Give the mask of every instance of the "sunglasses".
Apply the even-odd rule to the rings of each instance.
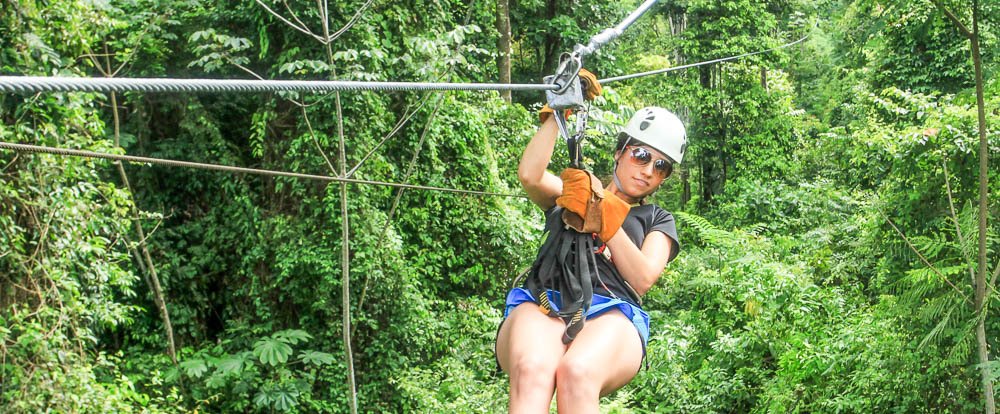
[[[653,160],[653,153],[644,147],[630,147],[632,148],[628,155],[630,159],[636,166],[645,166],[652,162],[653,162],[654,171],[659,174],[662,179],[670,176],[673,170],[673,163],[667,159],[659,158]]]

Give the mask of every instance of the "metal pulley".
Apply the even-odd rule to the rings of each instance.
[[[544,78],[544,83],[558,85],[558,89],[546,91],[546,95],[549,107],[553,109],[556,122],[561,136],[565,139],[567,143],[571,167],[583,169],[582,160],[581,145],[585,133],[587,114],[584,105],[583,91],[588,85],[582,83],[578,73],[582,67],[581,54],[577,52],[570,53],[566,52],[560,55],[560,62],[556,74]],[[575,134],[571,134],[568,128],[565,114],[565,110],[575,110],[577,113]]]
[[[582,91],[582,86],[578,75],[579,71],[582,67],[581,56],[579,53],[573,53],[563,52],[560,57],[560,62],[555,75],[547,76],[543,78],[544,83],[556,85],[559,89],[546,91],[546,96],[549,106],[558,113],[562,110],[571,109],[576,109],[583,106],[584,101]]]

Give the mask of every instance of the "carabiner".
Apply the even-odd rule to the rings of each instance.
[[[584,102],[579,74],[582,64],[580,55],[575,53],[563,53],[560,57],[560,63],[555,75],[547,76],[543,79],[544,83],[549,84],[556,85],[559,89],[546,91],[546,96],[549,106],[556,111],[564,109],[575,109],[581,107]]]

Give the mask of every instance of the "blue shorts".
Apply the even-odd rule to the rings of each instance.
[[[637,330],[641,339],[644,355],[649,336],[649,315],[640,308],[622,300],[593,294],[591,306],[586,313],[586,319],[591,319],[612,309],[618,309],[630,320]],[[525,302],[538,303],[528,290],[523,288],[514,288],[507,294],[504,316],[505,320],[515,307]],[[547,292],[552,309],[558,312],[558,307],[561,302],[559,291],[549,290]]]

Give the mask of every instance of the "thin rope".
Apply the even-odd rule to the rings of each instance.
[[[526,195],[500,193],[429,186],[406,184],[316,175],[273,170],[258,169],[214,164],[115,154],[23,144],[0,142],[0,149],[4,149],[24,153],[45,153],[54,155],[104,159],[123,161],[135,164],[152,164],[176,167],[200,169],[268,176],[276,176],[305,179],[392,187],[473,195],[518,198],[526,198]]]
[[[768,53],[784,48],[786,48],[802,42],[809,37],[805,36],[798,40],[767,50],[759,51],[728,57],[706,61],[663,69],[609,78],[598,80],[603,85],[609,83],[640,77],[680,70],[716,63],[734,60],[759,54]]]
[[[347,81],[260,80],[185,79],[165,78],[101,78],[67,77],[11,76],[0,76],[0,91],[10,93],[71,92],[186,92],[207,93],[228,92],[249,93],[287,91],[320,92],[349,90],[360,91],[454,90],[470,91],[475,90],[510,90],[523,91],[554,90],[558,86],[545,84],[509,84],[463,83],[393,82]]]

